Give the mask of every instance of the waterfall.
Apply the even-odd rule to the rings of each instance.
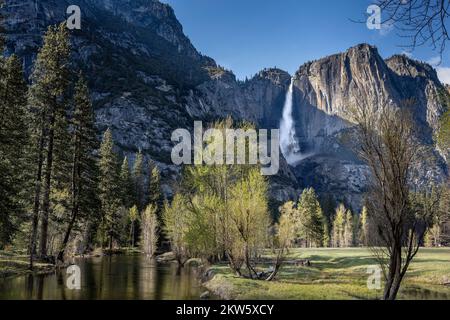
[[[292,78],[290,84],[288,91],[286,94],[285,102],[283,110],[282,119],[280,123],[280,147],[283,154],[289,164],[294,164],[304,158],[301,153],[300,147],[296,138],[295,123],[292,115],[293,111],[293,100],[294,78]]]

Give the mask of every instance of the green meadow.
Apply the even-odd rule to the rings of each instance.
[[[348,249],[292,249],[275,282],[269,282],[244,279],[234,276],[226,265],[217,265],[213,267],[215,276],[204,285],[221,298],[242,300],[247,299],[256,300],[260,299],[319,300],[380,299],[382,295],[382,290],[368,290],[367,281],[369,276],[367,267],[378,265],[368,249],[356,248]],[[424,249],[420,251],[409,270],[398,298],[411,300],[420,299],[450,299],[450,248],[434,249]],[[260,265],[261,271],[269,267],[268,261],[271,257],[270,252],[266,252]],[[297,266],[294,262],[301,259],[307,259],[311,261],[311,267]]]

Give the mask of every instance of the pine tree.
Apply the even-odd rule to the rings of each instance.
[[[318,246],[322,246],[324,237],[324,219],[323,212],[319,203],[318,198],[313,188],[309,188],[304,190],[300,198],[298,205],[298,219],[299,223],[298,225],[299,235],[307,241],[307,245],[311,246],[313,245]]]
[[[99,167],[100,171],[99,188],[99,195],[102,211],[101,237],[102,247],[104,244],[107,237],[110,251],[113,245],[113,240],[118,238],[117,227],[120,222],[120,214],[119,210],[121,206],[120,189],[120,181],[119,177],[117,156],[114,151],[114,143],[112,133],[109,128],[104,134],[102,143],[100,149],[100,160]]]
[[[161,190],[161,184],[160,179],[161,181],[160,173],[158,168],[153,161],[150,161],[149,171],[150,171],[149,179],[149,183],[148,194],[149,194],[148,201],[149,204],[154,206],[156,210],[156,214],[158,218],[158,224],[161,225],[163,224],[162,217],[163,202],[163,198]],[[158,234],[158,241],[163,240],[163,235]],[[161,231],[159,228],[157,232]],[[160,242],[157,244],[160,245]]]
[[[87,84],[83,77],[81,76],[76,86],[74,98],[75,109],[72,121],[72,135],[70,152],[72,156],[71,165],[71,185],[70,189],[71,207],[69,221],[58,256],[59,261],[63,261],[65,249],[70,238],[72,231],[83,212],[85,219],[95,215],[98,173],[94,153],[97,148],[97,142],[94,124],[95,118]]]
[[[141,150],[139,152],[136,156],[136,157],[133,168],[133,172],[134,190],[136,197],[135,203],[137,204],[139,211],[143,210],[145,205],[144,188],[144,170],[143,172],[144,158]]]
[[[163,202],[161,190],[161,185],[160,181],[161,179],[159,170],[157,166],[152,162],[150,162],[150,167],[149,188],[149,197],[148,202],[157,206],[159,212],[162,207],[162,202]]]
[[[323,243],[324,247],[328,247],[331,245],[332,231],[332,222],[335,212],[337,205],[332,195],[327,195],[322,199],[321,204],[322,208],[324,217],[324,239]]]
[[[135,203],[135,198],[133,180],[131,175],[128,157],[125,157],[122,164],[120,172],[121,190],[123,205],[127,208],[131,208]]]
[[[69,69],[70,47],[69,34],[64,23],[59,26],[50,26],[44,37],[44,44],[38,54],[32,76],[31,96],[30,103],[35,109],[36,116],[40,121],[36,130],[38,137],[37,141],[36,186],[34,217],[39,213],[39,199],[41,191],[40,185],[43,184],[41,229],[40,248],[39,252],[42,257],[47,256],[47,243],[50,206],[50,194],[52,186],[52,176],[54,167],[55,141],[61,138],[61,125],[66,117],[67,101],[67,95],[69,83]],[[35,237],[37,232],[33,229],[31,247],[34,251]],[[46,166],[42,172],[44,162]],[[36,226],[33,221],[33,228]]]
[[[0,56],[0,169],[0,249],[5,245],[10,243],[14,234],[17,229],[19,224],[25,218],[25,208],[27,200],[28,183],[29,162],[26,157],[28,152],[29,140],[29,136],[26,105],[27,84],[25,83],[21,61],[14,55],[6,59]]]

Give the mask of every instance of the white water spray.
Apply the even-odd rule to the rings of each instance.
[[[280,144],[281,150],[284,156],[289,164],[294,164],[300,161],[305,158],[302,154],[300,147],[297,140],[293,116],[292,117],[293,109],[293,100],[294,78],[292,78],[286,97],[284,106],[283,110],[282,119],[280,123]]]

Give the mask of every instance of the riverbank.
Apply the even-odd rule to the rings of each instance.
[[[80,268],[81,290],[73,290],[67,286],[69,274],[64,270],[57,270],[44,275],[36,275],[16,276],[0,279],[0,300],[199,300],[205,291],[199,280],[199,272],[197,268],[189,266],[179,269],[176,263],[159,263],[153,258],[149,258],[141,254],[119,254],[114,255],[84,258],[77,258],[72,261]]]
[[[36,261],[33,264],[33,270],[29,270],[29,255],[21,251],[0,251],[0,279],[17,276],[20,276],[30,274],[36,274],[36,275],[52,273],[58,268],[63,268],[68,266],[68,264],[62,265],[58,265]],[[111,251],[98,248],[88,254],[72,256],[75,258],[79,258],[83,259],[90,258],[116,255],[137,254],[141,254],[142,252],[136,248],[119,248],[111,250]]]
[[[30,274],[46,274],[55,271],[55,265],[47,263],[34,262],[34,271],[29,269],[29,256],[23,253],[19,252],[10,252],[0,251],[0,279],[5,278]]]
[[[236,277],[226,265],[214,265],[209,272],[214,275],[203,285],[215,295],[227,300],[251,300],[268,299],[291,300],[338,300],[361,299],[380,299],[382,290],[368,290],[367,285],[367,267],[377,264],[368,249],[351,248],[349,249],[293,249],[288,257],[288,261],[282,268],[275,281],[271,282],[250,280]],[[450,299],[450,247],[441,249],[422,249],[411,266],[400,294],[399,299]],[[307,260],[311,261],[311,266],[297,266],[294,262],[299,260]],[[269,262],[273,258],[269,252],[262,259]],[[269,264],[262,263],[259,267],[263,270],[268,270]]]

